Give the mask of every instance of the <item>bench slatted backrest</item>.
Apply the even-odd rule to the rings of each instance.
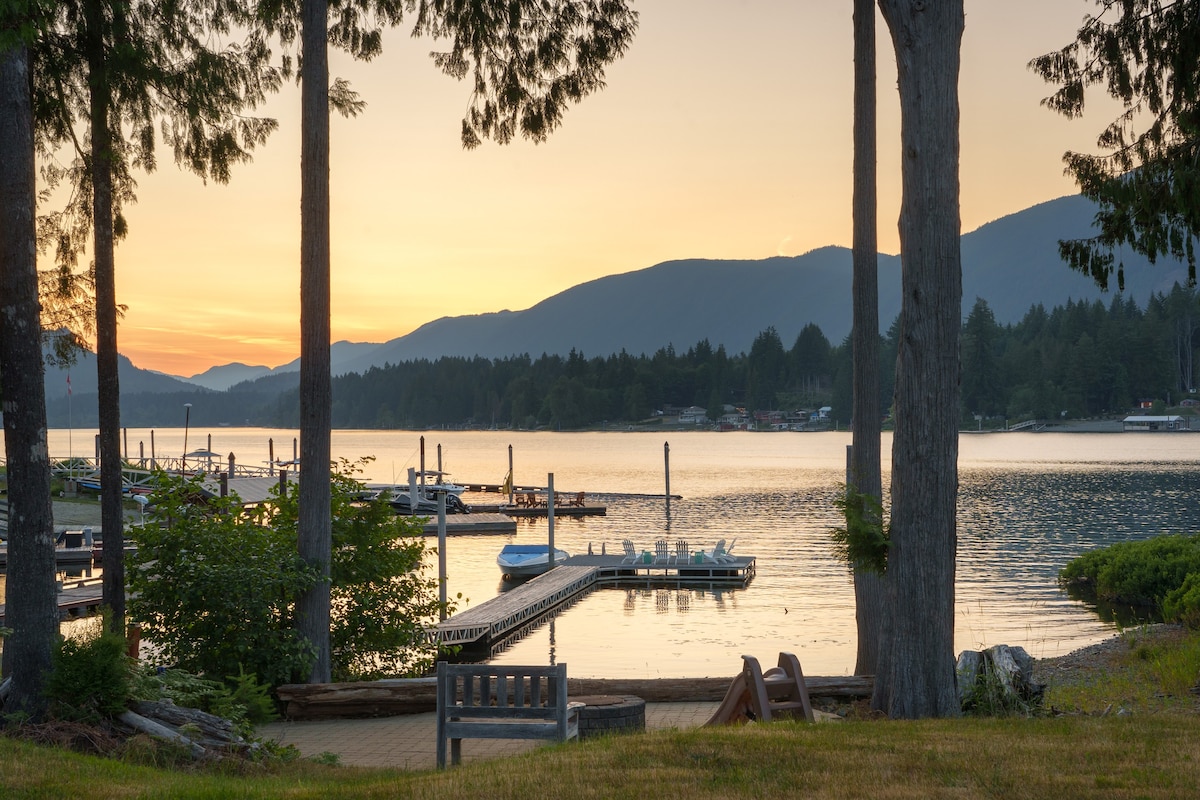
[[[450,664],[440,661],[437,666],[438,684],[438,767],[445,766],[445,741],[450,739],[452,762],[457,764],[460,738],[533,738],[563,741],[577,734],[577,717],[570,717],[565,663],[547,667],[468,664]]]

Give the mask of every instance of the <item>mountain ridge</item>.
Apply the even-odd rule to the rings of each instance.
[[[407,334],[382,343],[336,342],[331,349],[332,372],[339,376],[391,363],[448,356],[499,358],[519,355],[566,354],[573,349],[589,357],[616,353],[651,354],[664,347],[689,348],[703,339],[732,353],[747,352],[756,335],[773,326],[788,347],[806,324],[815,323],[834,345],[850,334],[852,258],[848,248],[829,245],[799,255],[737,260],[677,259],[580,283],[520,311],[505,310],[435,319]],[[987,223],[961,237],[964,318],[979,296],[986,300],[1000,325],[1017,322],[1037,302],[1047,306],[1114,296],[1100,291],[1089,277],[1070,270],[1059,258],[1057,240],[1090,236],[1096,205],[1076,194],[1050,200]],[[1143,305],[1152,293],[1168,292],[1174,282],[1186,283],[1186,266],[1163,260],[1153,266],[1141,255],[1125,257],[1126,294]],[[236,364],[215,366],[189,379],[163,375],[161,379],[183,381],[185,386],[221,390],[261,377],[298,372],[299,358],[274,368]],[[879,254],[879,302],[881,333],[891,326],[900,309],[901,257]],[[125,370],[138,368],[122,363],[122,390],[179,391],[177,384],[127,379]],[[63,378],[47,369],[47,387],[64,387],[55,396],[65,393]]]

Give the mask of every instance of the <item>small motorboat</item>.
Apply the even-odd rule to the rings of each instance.
[[[397,514],[406,515],[412,513],[410,494],[406,492],[388,492],[388,503]],[[435,497],[424,496],[418,493],[418,498],[416,514],[424,516],[435,516],[438,512],[438,503]],[[446,514],[469,514],[471,510],[457,495],[447,493],[446,498]]]
[[[549,547],[545,544],[508,544],[503,547],[497,558],[497,562],[503,575],[512,578],[525,578],[542,574],[549,570]],[[554,553],[555,565],[560,564],[569,557],[569,553],[556,547]]]

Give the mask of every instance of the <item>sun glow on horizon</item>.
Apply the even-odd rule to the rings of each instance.
[[[331,52],[331,74],[348,79],[369,105],[358,119],[331,118],[332,340],[386,342],[441,317],[524,309],[579,283],[685,258],[758,259],[851,243],[852,11],[849,5],[764,0],[733,10],[716,0],[661,0],[640,7],[641,29],[628,55],[608,70],[606,88],[573,107],[547,143],[460,148],[459,123],[470,87],[440,74],[429,62],[430,43],[410,40],[405,30],[387,31],[383,54],[365,65]],[[235,166],[229,186],[207,184],[176,169],[163,146],[157,172],[138,175],[138,203],[126,209],[130,234],[117,248],[118,301],[129,306],[118,333],[119,350],[138,366],[186,377],[229,362],[276,367],[299,356],[299,92],[289,83],[262,111],[279,119],[279,129],[248,165]],[[1090,104],[1085,119],[1072,123],[1038,106],[1050,89],[1025,68],[1029,59],[1070,42],[1088,5],[1086,0],[989,2],[968,0],[960,79],[962,231],[1076,190],[1061,170],[1064,150],[1094,150],[1094,137],[1110,117],[1102,104]],[[886,26],[877,14],[878,112],[878,250],[898,253],[899,131],[894,59]]]

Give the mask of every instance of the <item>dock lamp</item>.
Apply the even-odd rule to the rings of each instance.
[[[189,403],[184,403],[185,413],[185,431],[183,452],[182,461],[182,472],[186,474],[187,441],[190,422],[190,410],[193,404]]]

